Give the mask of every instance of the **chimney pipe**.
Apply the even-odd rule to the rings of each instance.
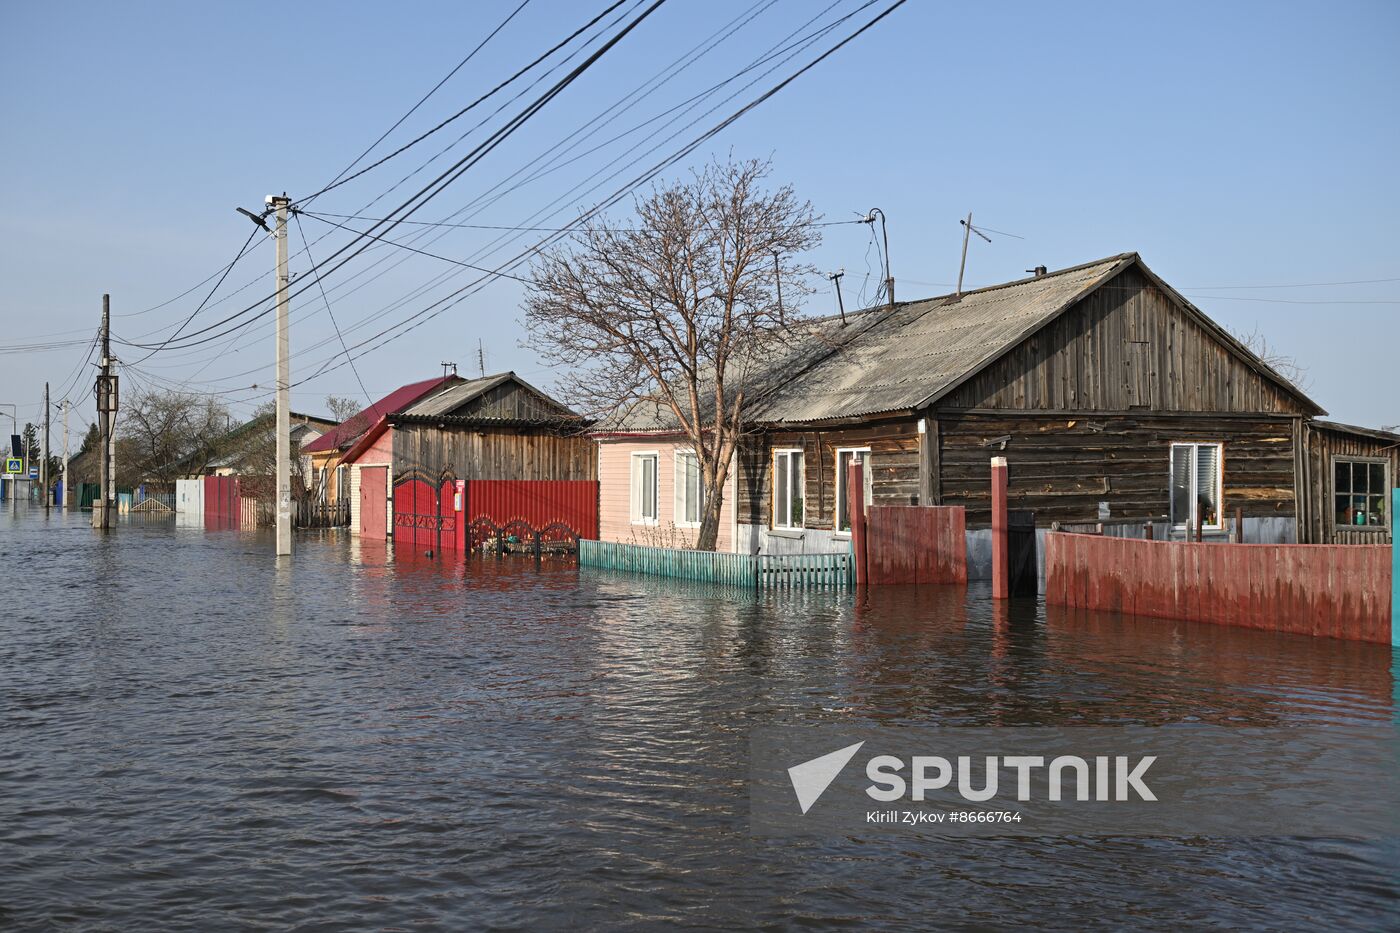
[[[1039,265],[1030,270],[1025,270],[1028,272],[1032,272],[1035,277],[1040,277],[1046,275],[1048,271],[1047,267],[1043,265]]]

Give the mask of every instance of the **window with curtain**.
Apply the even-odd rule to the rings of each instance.
[[[869,448],[843,448],[837,450],[836,463],[836,508],[837,522],[836,531],[841,532],[849,532],[851,527],[846,492],[848,469],[853,461],[865,464],[868,473],[870,458]]]
[[[1222,503],[1222,444],[1180,443],[1171,446],[1171,483],[1170,498],[1171,520],[1174,525],[1190,530],[1196,528],[1198,517],[1202,528],[1217,530],[1223,528]]]
[[[694,451],[678,451],[675,457],[675,508],[674,521],[679,526],[696,526],[700,525],[704,504],[704,493],[698,456]]]
[[[631,455],[632,521],[636,523],[653,524],[657,522],[657,469],[658,455],[654,453],[639,453]]]
[[[1382,461],[1336,457],[1333,462],[1334,519],[1337,528],[1385,530],[1390,526],[1387,498],[1390,494],[1390,482],[1388,464]]]
[[[797,449],[774,450],[773,471],[774,494],[773,501],[773,528],[796,529],[803,527],[805,508],[805,476],[802,450]]]

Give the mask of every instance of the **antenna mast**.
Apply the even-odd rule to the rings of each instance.
[[[845,275],[844,268],[839,270],[828,275],[828,278],[834,283],[835,287],[836,296],[838,300],[838,309],[843,326],[847,323],[844,314],[844,305],[841,292],[840,279]]]
[[[970,211],[966,220],[960,220],[960,224],[964,226],[964,235],[956,295],[961,296],[965,269],[969,237],[970,233],[975,233],[986,242],[991,243],[991,239],[972,225],[972,214]]]

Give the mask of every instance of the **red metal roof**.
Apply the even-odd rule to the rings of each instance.
[[[360,437],[386,415],[397,413],[443,387],[463,381],[460,377],[455,376],[439,377],[409,384],[400,387],[315,440],[301,448],[303,453],[334,450],[350,446]]]

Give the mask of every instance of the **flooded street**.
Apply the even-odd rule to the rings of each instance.
[[[1395,660],[1387,647],[1224,628],[1022,607],[996,611],[981,588],[890,588],[857,598],[849,594],[711,592],[683,583],[589,573],[527,560],[448,562],[361,545],[344,533],[299,537],[294,561],[275,565],[270,536],[127,521],[103,539],[78,515],[9,512],[0,521],[6,604],[0,637],[0,928],[301,929],[766,927],[919,929],[1034,924],[1063,930],[1098,926],[1375,928],[1395,924],[1400,906],[1400,843],[1304,840],[980,839],[947,844],[906,839],[771,841],[749,835],[747,789],[748,730],[759,724],[860,722],[885,725],[1340,724],[1395,719]]]

